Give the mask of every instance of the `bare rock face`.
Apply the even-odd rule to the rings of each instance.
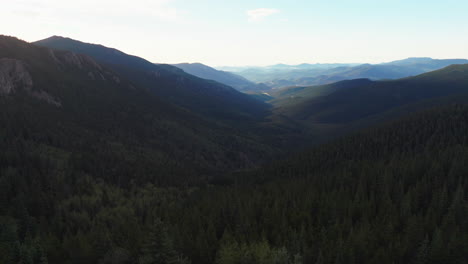
[[[0,58],[0,97],[13,95],[20,91],[39,100],[46,102],[57,107],[62,107],[62,103],[60,99],[54,96],[34,85],[32,76],[26,63],[20,60],[8,58]],[[47,51],[54,64],[56,65],[59,72],[64,72],[77,69],[86,74],[85,76],[91,80],[96,81],[110,81],[120,85],[121,81],[120,78],[111,72],[105,70],[96,62],[90,56],[78,54],[71,52],[55,51],[51,49]]]
[[[55,63],[59,70],[65,71],[70,68],[84,70],[89,80],[98,81],[112,81],[116,84],[121,84],[121,79],[113,73],[105,69],[99,64],[91,57],[87,55],[83,54],[79,54],[69,51],[61,51],[59,52],[52,49],[48,50],[49,55]]]
[[[8,95],[14,92],[19,89],[22,89],[27,91],[31,91],[33,84],[32,78],[30,74],[27,69],[26,65],[22,62],[18,60],[5,58],[0,58],[0,95]]]
[[[44,101],[57,107],[61,107],[62,105],[60,101],[52,96],[46,92],[42,90],[38,91],[33,91],[30,95],[40,100]]]
[[[26,65],[22,61],[13,59],[5,58],[0,58],[0,96],[5,95],[10,95],[20,90],[27,92],[29,95],[53,105],[60,107],[62,103],[46,92],[41,90],[35,91],[33,89],[33,81],[31,75],[27,69]]]
[[[90,56],[82,54],[77,54],[73,52],[67,51],[58,53],[50,48],[48,51],[50,56],[54,61],[58,65],[62,67],[65,66],[70,66],[75,67],[79,69],[82,69],[86,67],[89,69],[93,69],[99,71],[103,70],[101,66],[93,59]]]

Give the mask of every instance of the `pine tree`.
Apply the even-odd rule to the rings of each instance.
[[[415,260],[415,264],[423,264],[427,263],[427,259],[429,252],[430,242],[428,237],[427,234],[424,240],[423,240],[418,249]]]
[[[147,241],[144,246],[142,250],[142,255],[140,258],[140,264],[178,264],[180,259],[176,251],[174,250],[171,237],[170,237],[168,232],[162,221],[158,219],[154,224],[151,229],[148,236]]]

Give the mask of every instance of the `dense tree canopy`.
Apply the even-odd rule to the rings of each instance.
[[[150,181],[122,186],[119,177],[108,177],[113,167],[126,165],[103,161],[100,152],[86,152],[86,160],[97,162],[93,166],[83,163],[80,151],[64,151],[59,143],[67,139],[51,134],[40,140],[19,122],[1,129],[0,178],[0,263],[7,263],[311,263],[463,263],[467,261],[468,235],[467,175],[468,169],[468,107],[462,104],[429,111],[320,146],[283,162],[257,170],[234,173],[203,184],[163,187]],[[151,171],[151,168],[135,168],[130,165],[122,171],[143,170]],[[106,149],[101,142],[97,141],[94,149]],[[130,152],[125,152],[126,158],[137,158]]]

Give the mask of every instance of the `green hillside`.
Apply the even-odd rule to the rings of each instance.
[[[328,95],[339,90],[351,88],[370,84],[372,82],[368,79],[357,79],[353,80],[348,80],[325,85],[317,86],[302,86],[296,87],[296,86],[273,90],[270,94],[276,99],[271,100],[272,104],[276,106],[282,107],[286,107],[300,103],[304,103],[313,98],[315,98]]]
[[[18,139],[1,141],[3,151],[0,160],[1,215],[0,220],[0,256],[2,263],[15,263],[32,259],[31,264],[47,258],[48,263],[138,263],[151,258],[158,252],[166,252],[162,257],[163,263],[283,263],[462,263],[467,259],[464,250],[468,245],[467,196],[468,181],[466,177],[468,106],[455,105],[425,112],[321,146],[259,170],[235,173],[204,184],[193,185],[183,179],[178,179],[178,183],[186,183],[186,187],[172,188],[146,183],[120,185],[114,175],[108,175],[117,164],[104,162],[101,166],[78,159],[75,154],[44,146],[32,149],[34,140]],[[152,164],[139,164],[137,168],[149,174],[156,172]],[[86,153],[102,161],[103,157]]]
[[[234,259],[261,258],[261,249],[266,241],[271,249],[286,247],[291,261],[299,256],[303,263],[461,263],[467,260],[464,248],[468,247],[467,196],[468,181],[466,176],[468,152],[467,138],[468,110],[466,104],[439,108],[424,112],[326,144],[261,170],[243,175],[235,175],[236,185],[206,195],[203,201],[219,201],[217,206],[210,205],[212,215],[217,216],[215,223],[223,222],[231,237],[221,242],[221,255],[217,258],[223,260],[234,254]],[[238,212],[239,218],[231,217],[230,212]]]
[[[365,82],[361,84],[357,81],[342,82],[323,87],[310,87],[288,94],[289,98],[285,97],[277,99],[280,108],[277,110],[290,116],[310,122],[325,123],[347,123],[354,122],[367,117],[380,114],[395,108],[419,102],[425,100],[436,99],[447,96],[466,93],[468,92],[468,65],[454,65],[443,69],[413,77],[392,81],[379,81]],[[317,96],[316,90],[320,91],[324,89],[328,92],[330,87],[335,90],[330,93],[326,93],[322,96]],[[295,94],[301,99],[294,103]]]

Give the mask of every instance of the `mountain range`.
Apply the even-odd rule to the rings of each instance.
[[[322,65],[273,65],[275,73],[328,72],[340,77],[338,82],[315,85],[290,86],[252,95],[240,92],[255,89],[243,78],[199,64],[168,65],[151,62],[115,49],[57,36],[32,43],[0,35],[0,220],[0,263],[142,264],[161,263],[184,264],[282,263],[295,264],[320,263],[465,263],[468,244],[467,202],[468,112],[468,64],[463,60],[438,60],[415,58],[378,65]]]
[[[290,87],[276,90],[271,94],[272,98],[266,101],[274,105],[274,112],[299,121],[308,126],[320,128],[327,138],[336,133],[340,135],[373,124],[397,118],[412,112],[449,103],[462,103],[467,100],[468,92],[468,64],[450,65],[443,69],[397,80],[375,81],[364,79],[347,80],[321,86]]]
[[[384,81],[372,81],[368,79],[360,79],[345,81],[323,86],[299,87],[277,90],[276,105],[282,106],[281,109],[298,118],[302,119],[315,120],[319,122],[351,122],[358,119],[384,112],[392,108],[425,100],[458,94],[468,93],[468,65],[452,65],[440,70],[398,80]]]
[[[413,76],[427,72],[437,70],[453,64],[467,64],[468,60],[462,59],[446,59],[442,60],[427,58],[408,58],[408,59],[378,64],[316,64],[287,65],[264,67],[240,68],[229,68],[235,73],[255,82],[261,82],[273,88],[278,88],[290,86],[304,86],[328,84],[344,80],[367,78],[373,80],[392,79],[396,79]]]
[[[129,55],[117,50],[99,45],[90,44],[62,37],[55,36],[33,43],[36,45],[62,50],[67,50],[91,56],[99,62],[110,67],[124,77],[132,82],[177,105],[197,113],[215,118],[232,119],[234,120],[248,116],[254,118],[263,115],[268,106],[224,84],[199,78],[186,73],[178,68],[170,65],[162,64],[155,64],[141,58]]]
[[[188,168],[192,168],[191,173],[203,175],[226,167],[240,168],[257,163],[275,151],[269,144],[259,143],[267,139],[248,124],[254,120],[261,120],[261,116],[268,108],[262,103],[223,85],[190,76],[175,68],[176,75],[163,70],[164,77],[151,76],[152,71],[137,70],[137,66],[129,67],[118,64],[104,63],[86,54],[80,54],[67,50],[56,50],[31,44],[9,37],[0,37],[0,74],[2,110],[5,126],[15,129],[21,126],[35,138],[33,146],[39,148],[43,145],[60,152],[79,151],[86,162],[91,162],[91,151],[103,156],[97,160],[121,160],[114,153],[121,152],[125,158],[116,164],[129,167],[145,162],[161,169],[159,174],[151,176],[163,181],[173,181]],[[160,96],[169,87],[163,86],[164,82],[170,82],[178,90],[170,92],[181,98],[173,98],[166,94],[164,98]],[[148,82],[141,82],[136,78],[147,75]],[[126,55],[116,53],[121,60],[127,59]],[[82,47],[96,48],[95,46],[78,43]],[[163,175],[166,170],[172,171],[170,177]],[[55,143],[65,139],[68,144]],[[263,129],[267,131],[271,128],[266,124]],[[180,99],[191,97],[189,102]],[[142,60],[142,67],[149,66]],[[137,160],[127,160],[132,156]],[[204,97],[207,92],[213,94]],[[234,127],[234,123],[243,123]],[[123,173],[123,169],[115,173]],[[138,165],[143,168],[148,165]]]

